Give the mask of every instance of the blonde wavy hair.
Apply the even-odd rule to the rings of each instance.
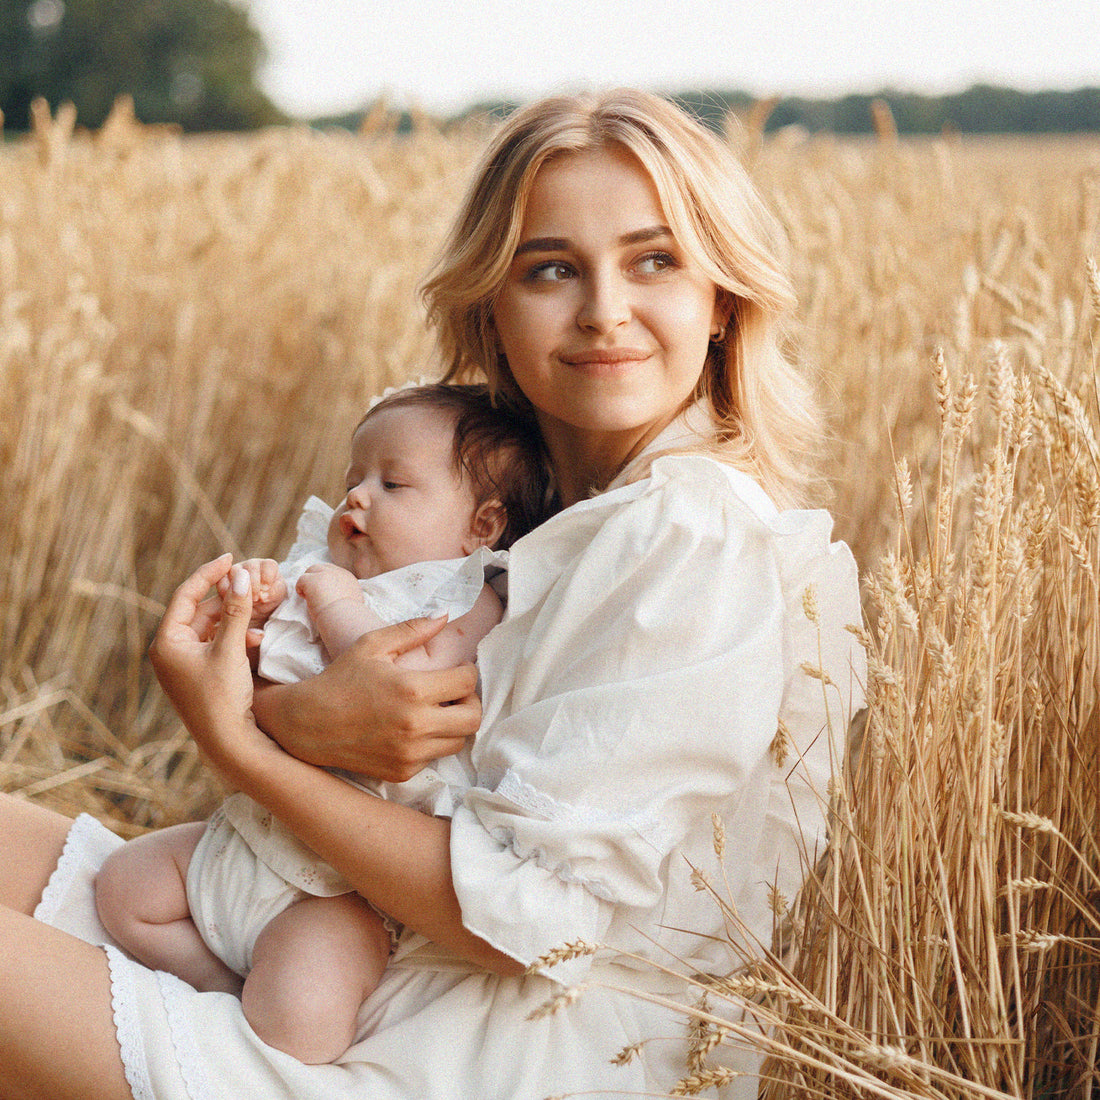
[[[484,154],[434,270],[422,290],[429,317],[436,326],[447,381],[487,380],[493,393],[524,405],[499,346],[493,324],[493,307],[518,245],[528,197],[537,171],[549,158],[617,145],[631,152],[650,175],[675,238],[718,288],[718,302],[729,315],[725,339],[711,343],[692,400],[710,402],[714,432],[696,447],[752,474],[781,507],[804,503],[814,476],[824,429],[811,386],[782,353],[783,326],[794,306],[782,231],[729,146],[669,100],[632,89],[545,99],[516,112],[502,125]]]

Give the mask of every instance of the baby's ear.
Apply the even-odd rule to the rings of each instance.
[[[476,509],[471,521],[469,536],[463,545],[465,553],[472,553],[480,546],[494,547],[503,534],[507,523],[507,511],[502,502],[495,498],[481,503]]]

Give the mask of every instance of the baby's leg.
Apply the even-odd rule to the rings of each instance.
[[[239,992],[242,980],[208,949],[190,915],[186,893],[186,876],[189,862],[206,826],[199,822],[159,830],[133,839],[106,860],[96,879],[96,904],[102,924],[117,942],[146,966],[172,972],[200,990]]]
[[[329,1063],[343,1053],[354,1040],[356,1019],[360,1005],[378,984],[390,953],[390,938],[379,915],[356,893],[328,897],[311,897],[295,903],[276,917],[261,931],[253,950],[252,968],[245,982],[242,998],[245,1017],[263,1041],[309,1064]]]

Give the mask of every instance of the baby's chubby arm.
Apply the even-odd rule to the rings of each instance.
[[[342,654],[365,634],[386,625],[366,603],[358,580],[350,571],[331,563],[318,563],[309,567],[298,580],[296,588],[298,593],[306,602],[310,617],[330,658],[334,659]]]
[[[298,581],[297,590],[306,601],[310,616],[330,657],[334,659],[345,651],[367,632],[385,625],[366,604],[358,580],[348,571],[330,563],[318,563],[306,570]],[[422,671],[448,669],[474,662],[478,643],[503,616],[503,604],[493,589],[486,584],[469,612],[448,624],[424,645],[400,654],[393,661],[398,667]]]
[[[474,605],[469,612],[449,623],[436,635],[423,645],[407,651],[396,658],[395,663],[400,667],[417,670],[431,670],[446,669],[475,662],[478,643],[502,619],[503,603],[490,585],[485,584]]]

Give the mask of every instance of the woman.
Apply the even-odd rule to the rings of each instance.
[[[79,894],[112,839],[83,818],[76,828],[34,807],[6,804],[0,819],[17,867],[0,880],[0,997],[10,1010],[0,1028],[0,1091],[5,1096],[180,1098],[529,1098],[580,1090],[664,1090],[683,1072],[682,1019],[649,1001],[610,992],[609,985],[677,998],[683,986],[626,953],[706,971],[730,967],[721,912],[690,880],[691,866],[716,873],[711,814],[726,822],[725,872],[749,941],[770,938],[769,886],[790,897],[821,832],[830,749],[858,701],[859,666],[844,625],[858,621],[855,567],[821,512],[776,509],[799,501],[818,424],[806,391],[778,351],[778,323],[792,303],[770,219],[726,148],[664,100],[629,92],[541,102],[512,118],[489,148],[426,295],[452,379],[484,373],[504,399],[531,405],[544,438],[564,510],[512,548],[507,615],[479,649],[483,715],[472,755],[479,778],[450,823],[369,797],[311,764],[347,765],[386,778],[402,778],[478,728],[474,669],[416,676],[398,673],[387,658],[439,628],[423,622],[371,635],[315,680],[254,695],[242,646],[251,598],[237,568],[212,641],[204,641],[219,610],[200,600],[229,568],[225,559],[204,566],[176,592],[153,647],[155,669],[189,729],[227,779],[266,806],[406,931],[378,990],[362,1007],[361,1038],[336,1065],[305,1067],[254,1039],[231,995],[202,993],[47,927],[43,920],[96,940]],[[610,947],[528,976],[524,969],[557,946],[577,939]],[[525,1019],[566,982],[588,985],[566,1011]],[[645,1039],[643,1056],[615,1069],[609,1059]],[[776,729],[792,741],[782,768]],[[756,1093],[750,1076],[727,1095]]]

